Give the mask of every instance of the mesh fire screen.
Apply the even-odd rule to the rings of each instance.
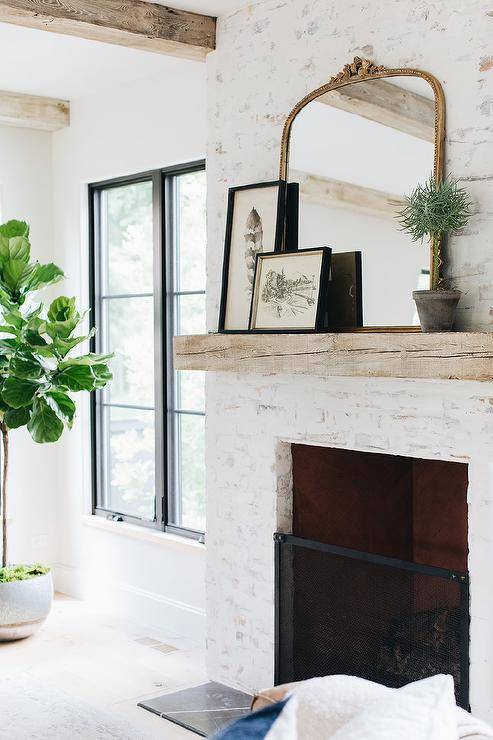
[[[276,666],[276,684],[333,674],[354,675],[396,688],[415,680],[439,673],[450,674],[454,677],[457,703],[468,709],[469,637],[469,603],[467,574],[359,552],[285,535],[276,535],[276,623],[277,627]]]

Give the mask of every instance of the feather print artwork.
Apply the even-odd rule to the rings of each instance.
[[[246,288],[249,294],[252,292],[253,287],[255,264],[256,255],[263,250],[263,236],[262,219],[254,206],[248,216],[246,221],[245,240],[245,259],[247,270],[247,284]]]

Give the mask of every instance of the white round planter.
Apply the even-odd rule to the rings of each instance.
[[[50,611],[53,597],[53,585],[51,572],[25,580],[0,583],[0,641],[9,641],[21,639],[29,636],[36,632],[46,618]]]

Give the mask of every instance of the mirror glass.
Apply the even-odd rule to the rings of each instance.
[[[328,324],[333,328],[419,326],[412,290],[430,288],[429,242],[417,243],[401,230],[395,214],[403,206],[403,197],[432,174],[434,161],[434,92],[428,82],[420,77],[402,76],[384,79],[369,79],[329,91],[307,104],[294,119],[291,130],[288,181],[299,183],[299,248],[327,246],[332,248],[333,258],[332,281],[334,285]]]

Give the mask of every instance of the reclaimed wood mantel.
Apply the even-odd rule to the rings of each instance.
[[[226,372],[266,374],[299,374],[323,377],[338,376],[383,377],[429,379],[493,380],[493,333],[479,332],[423,333],[406,333],[402,332],[374,333],[352,333],[284,334],[216,334],[174,337],[175,369]]]

